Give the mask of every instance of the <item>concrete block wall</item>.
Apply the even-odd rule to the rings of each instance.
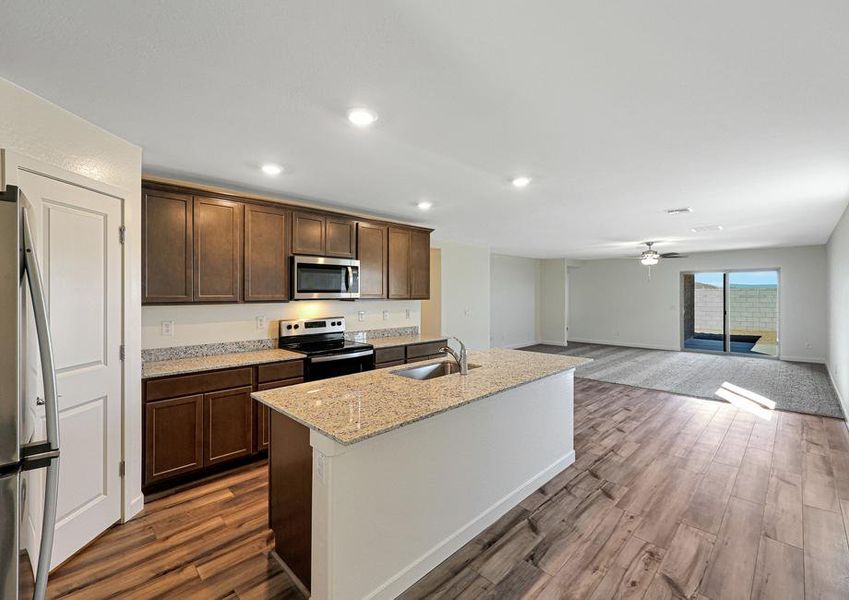
[[[769,287],[736,288],[732,287],[730,293],[730,326],[733,333],[747,333],[764,335],[775,332],[777,324],[777,289]],[[723,333],[723,290],[719,288],[696,288],[695,293],[695,331],[705,333]]]

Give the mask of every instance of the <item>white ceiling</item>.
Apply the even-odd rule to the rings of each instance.
[[[143,147],[146,172],[300,197],[431,225],[439,238],[488,245],[501,252],[528,256],[581,258],[637,254],[640,240],[666,240],[660,251],[690,251],[825,243],[849,198],[849,2],[781,0],[690,2],[675,0],[612,2],[474,0],[454,1],[123,1],[45,2],[1,0],[0,75]],[[351,106],[369,106],[381,116],[373,128],[359,131],[344,119]],[[282,163],[287,173],[271,179],[257,169],[262,162]],[[535,179],[524,191],[511,188],[509,178],[526,173]],[[721,224],[725,231],[695,234],[688,227]],[[670,217],[664,209],[692,206],[693,214]],[[435,202],[429,214],[420,213],[414,203],[425,198]]]

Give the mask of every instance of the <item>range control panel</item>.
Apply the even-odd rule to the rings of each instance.
[[[327,317],[329,318],[290,320],[281,320],[279,325],[280,335],[282,337],[301,335],[333,333],[344,333],[345,329],[345,317]]]

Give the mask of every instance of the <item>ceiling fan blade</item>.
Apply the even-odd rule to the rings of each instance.
[[[689,256],[674,252],[670,252],[672,253],[666,253],[660,254],[661,259],[662,258],[686,258]]]

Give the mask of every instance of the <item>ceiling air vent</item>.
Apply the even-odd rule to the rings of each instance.
[[[690,231],[694,233],[708,232],[723,231],[723,225],[708,225],[706,226],[699,226],[690,228]]]
[[[669,215],[676,215],[690,213],[692,212],[692,208],[688,207],[687,207],[682,208],[670,209],[665,212]]]

